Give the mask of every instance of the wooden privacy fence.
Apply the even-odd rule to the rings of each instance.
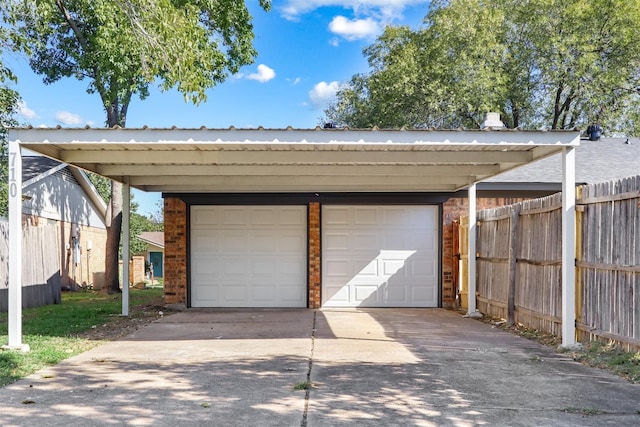
[[[22,242],[23,251],[22,274],[22,307],[27,308],[61,302],[61,283],[60,266],[62,254],[59,242],[60,238],[59,228],[54,225],[24,227]],[[8,264],[10,255],[8,249],[8,223],[0,220],[0,311],[7,311],[8,287]]]
[[[577,194],[578,201],[577,220],[578,239],[576,283],[578,309],[576,317],[580,339],[592,339],[598,337],[614,340],[630,347],[640,348],[640,175],[620,181],[582,187]]]
[[[478,212],[477,251],[477,308],[483,313],[523,324],[528,327],[560,335],[562,323],[561,301],[562,295],[562,230],[561,193],[551,196]],[[580,339],[605,338],[632,347],[640,348],[640,176],[614,182],[580,187],[577,192],[576,241],[576,324]]]
[[[479,311],[506,319],[511,323],[516,322],[524,324],[530,327],[559,334],[561,330],[561,205],[561,193],[552,196],[523,202],[513,205],[478,212],[477,251],[477,306]]]

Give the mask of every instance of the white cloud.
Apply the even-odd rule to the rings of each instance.
[[[378,22],[371,18],[350,20],[342,16],[335,16],[329,25],[329,28],[331,32],[340,36],[350,41],[368,38],[376,35],[381,32],[381,28]]]
[[[29,108],[28,107],[26,102],[24,101],[19,101],[17,111],[19,115],[27,119],[32,119],[37,118],[39,117],[35,111]]]
[[[268,82],[274,78],[276,74],[274,70],[264,64],[260,64],[257,68],[257,73],[250,74],[245,77],[248,79],[255,80],[262,83]]]
[[[80,125],[84,123],[82,119],[79,115],[64,111],[58,111],[55,116],[55,120],[63,124],[68,125]]]
[[[280,9],[282,16],[290,20],[297,20],[299,16],[322,7],[341,7],[345,9],[351,9],[356,13],[368,16],[375,16],[386,20],[399,18],[406,7],[421,4],[429,4],[431,0],[287,0],[284,5]]]
[[[340,88],[340,84],[336,81],[329,82],[321,81],[314,86],[312,90],[309,91],[309,99],[311,106],[317,109],[321,109],[326,107],[329,103],[335,96],[337,92]]]

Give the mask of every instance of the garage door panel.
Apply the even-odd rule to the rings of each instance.
[[[243,305],[246,301],[250,301],[248,297],[249,296],[248,287],[245,285],[233,284],[235,285],[226,285],[220,287],[221,291],[221,303],[235,303],[239,305]]]
[[[360,233],[356,232],[353,236],[352,244],[350,250],[357,251],[370,251],[374,248],[377,248],[379,245],[379,236],[372,233]]]
[[[271,243],[272,249],[277,249],[281,253],[291,252],[295,253],[299,253],[302,251],[306,251],[306,235],[302,236],[298,232],[294,231],[283,231],[278,235],[278,239],[274,241],[273,238]]]
[[[362,207],[354,209],[353,216],[353,224],[357,226],[360,225],[373,225],[377,224],[378,220],[378,209],[372,208]]]
[[[280,213],[279,220],[279,224],[285,226],[306,226],[306,212],[301,210],[296,207],[282,207]]]
[[[195,307],[306,307],[306,206],[194,206],[191,215],[191,305]]]
[[[409,224],[410,217],[407,212],[407,208],[399,208],[383,207],[381,210],[382,216],[382,221],[381,225],[387,228],[390,226],[395,226],[394,229],[401,228],[396,226],[406,226]]]
[[[350,219],[351,215],[351,209],[344,207],[331,207],[331,217],[323,218],[323,222],[328,225],[337,226],[344,225],[348,225],[352,223]]]
[[[332,302],[332,306],[348,306],[351,299],[349,295],[351,288],[342,286],[342,284],[335,286],[328,284],[323,283],[323,299],[329,300]]]
[[[349,243],[350,239],[349,235],[345,232],[339,233],[328,233],[322,237],[322,246],[328,249],[333,251],[340,250],[349,250],[350,246]]]
[[[437,206],[324,206],[322,214],[323,251],[322,272],[322,296],[323,306],[366,307],[435,307],[438,303],[437,298],[439,281],[437,277],[438,245]],[[351,222],[345,223],[345,218]]]
[[[369,285],[357,285],[353,287],[353,293],[352,300],[357,301],[359,306],[371,306],[373,303],[378,301],[377,294],[379,288],[377,286]]]
[[[331,277],[336,277],[341,278],[345,276],[349,275],[352,270],[350,262],[346,260],[342,259],[335,259],[331,260],[325,260],[325,280],[322,282],[326,281],[329,285],[331,282]]]
[[[219,250],[219,234],[217,231],[209,230],[202,230],[196,235],[192,235],[191,240],[192,249],[197,251],[212,250]]]
[[[247,210],[242,207],[221,207],[222,212],[220,216],[220,221],[219,225],[228,226],[232,226],[236,225],[242,227],[240,228],[245,228],[247,224]]]
[[[199,209],[191,211],[191,219],[192,223],[197,223],[200,227],[204,227],[208,225],[215,225],[219,224],[220,219],[219,214],[220,213],[219,209],[212,207],[199,207]]]

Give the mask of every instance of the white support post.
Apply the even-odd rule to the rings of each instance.
[[[575,246],[576,242],[575,223],[576,218],[575,183],[575,147],[563,147],[563,176],[562,199],[562,313],[562,347],[569,348],[576,346],[575,307]]]
[[[122,247],[123,267],[122,312],[122,316],[129,316],[129,292],[130,286],[129,282],[130,272],[130,220],[130,186],[128,177],[123,184],[122,188],[123,194],[122,223],[123,237]]]
[[[23,351],[29,351],[29,346],[22,343],[22,224],[22,160],[20,144],[14,140],[9,140],[8,172],[9,220],[9,269],[8,304],[8,349]]]
[[[476,197],[477,195],[477,185],[475,181],[469,183],[468,192],[468,203],[469,207],[468,218],[469,227],[468,238],[468,308],[467,317],[480,317],[481,315],[476,309],[476,245],[477,223],[476,215],[477,205]]]

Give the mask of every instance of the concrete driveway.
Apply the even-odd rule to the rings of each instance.
[[[133,425],[150,426],[463,426],[490,425],[527,426],[640,426],[640,387],[605,372],[580,365],[537,344],[450,311],[435,309],[326,310],[244,310],[190,311],[168,316],[121,340],[101,346],[0,390],[0,425],[41,426]],[[294,390],[309,381],[313,386],[307,390]]]

